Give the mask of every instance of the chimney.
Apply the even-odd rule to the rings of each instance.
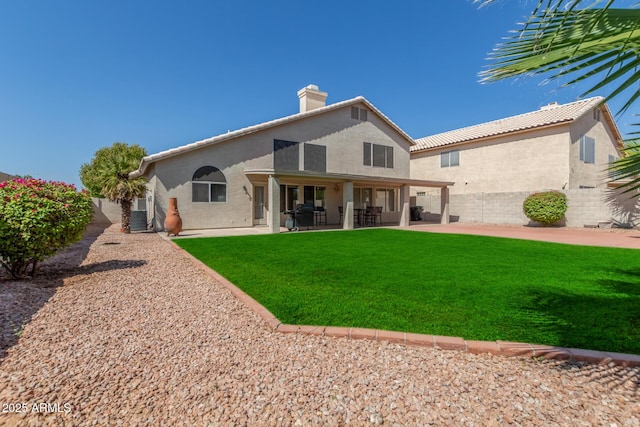
[[[541,107],[540,110],[548,110],[559,106],[558,102],[556,101],[552,102],[551,102],[547,105]]]
[[[300,111],[301,113],[313,110],[319,108],[326,106],[326,100],[328,93],[320,91],[317,85],[311,84],[302,89],[297,92],[300,100]]]

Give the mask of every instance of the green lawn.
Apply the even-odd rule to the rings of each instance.
[[[360,327],[462,337],[477,340],[503,340],[640,354],[640,250],[579,246],[479,236],[428,233],[386,229],[367,229],[353,231],[307,232],[235,237],[180,239],[175,242],[257,300],[283,322],[293,324]]]

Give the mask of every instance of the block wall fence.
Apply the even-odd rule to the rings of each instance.
[[[609,221],[628,227],[640,227],[640,198],[630,199],[629,195],[616,190],[591,188],[593,189],[581,189],[563,190],[568,199],[568,208],[564,225],[569,227],[606,226]],[[480,223],[518,225],[529,225],[530,221],[522,211],[522,203],[532,192],[508,192],[504,193],[483,193],[450,195],[450,214],[452,222]],[[94,222],[105,224],[120,222],[121,206],[104,199],[93,198],[94,210]],[[426,221],[439,221],[440,209],[440,194],[428,194],[424,196],[416,196],[416,205],[423,207],[422,219]]]
[[[92,198],[94,213],[93,223],[100,224],[109,224],[120,223],[121,219],[121,207],[117,204],[109,201],[105,199],[96,198]]]
[[[627,227],[635,227],[640,226],[640,202],[639,198],[631,199],[629,193],[623,194],[618,190],[591,188],[589,189],[574,189],[561,191],[567,195],[568,207],[564,224],[569,227],[607,226],[608,221]],[[523,213],[522,206],[525,199],[535,192],[507,192],[503,193],[491,193],[455,194],[450,196],[450,213],[452,222],[479,223],[521,225],[530,225],[531,221]],[[427,221],[436,221],[440,212],[440,197],[437,193],[416,196],[416,205],[423,206],[423,219]]]

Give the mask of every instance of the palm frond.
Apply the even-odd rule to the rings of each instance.
[[[543,2],[539,3],[535,13],[518,33],[496,47],[490,57],[490,68],[480,73],[481,82],[489,82],[522,75],[542,75],[551,74],[549,80],[567,76],[574,78],[566,84],[571,84],[591,78],[602,76],[583,96],[608,86],[612,88],[607,100],[627,92],[640,81],[640,9],[614,9],[610,7],[614,0],[610,0],[601,8],[577,9],[580,1],[568,2],[557,2],[552,9],[541,9]],[[619,113],[625,112],[640,95],[636,89],[629,96]],[[566,6],[560,9],[560,4]]]
[[[626,140],[626,146],[622,151],[623,157],[622,157],[611,164],[608,169],[609,175],[613,182],[614,181],[621,182],[620,187],[625,189],[624,193],[640,190],[640,139]]]

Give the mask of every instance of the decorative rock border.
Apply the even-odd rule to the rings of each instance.
[[[246,293],[215,271],[176,244],[171,239],[167,239],[175,249],[189,258],[205,273],[228,289],[233,295],[245,304],[266,322],[272,330],[282,333],[312,335],[359,340],[366,339],[379,342],[385,342],[449,350],[464,351],[474,354],[489,354],[511,357],[515,356],[532,358],[537,357],[549,359],[598,364],[613,364],[625,367],[640,367],[640,355],[569,348],[503,341],[487,341],[465,340],[460,337],[452,337],[360,328],[324,326],[296,325],[284,324],[269,311]]]

